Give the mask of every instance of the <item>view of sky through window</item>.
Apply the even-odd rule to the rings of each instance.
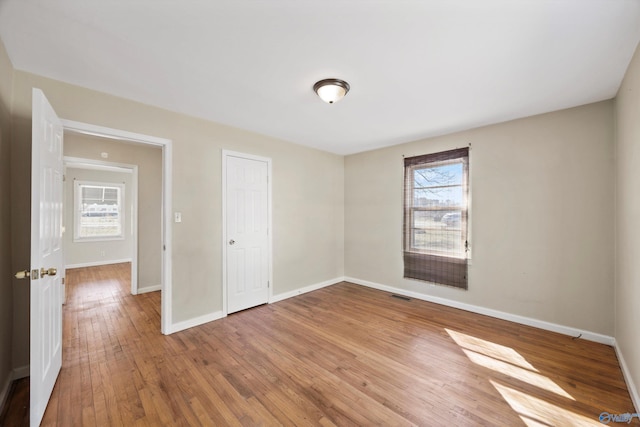
[[[413,203],[411,221],[411,247],[418,250],[452,254],[463,254],[462,228],[461,213],[465,203],[463,190],[464,166],[462,162],[453,162],[413,169]]]

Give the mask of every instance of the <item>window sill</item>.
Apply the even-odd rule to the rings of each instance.
[[[95,242],[116,241],[121,241],[125,240],[125,236],[119,236],[115,237],[106,237],[84,238],[75,238],[73,239],[73,243],[90,243]]]

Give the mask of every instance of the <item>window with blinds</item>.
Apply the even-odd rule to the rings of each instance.
[[[467,289],[467,265],[469,247],[468,236],[468,180],[469,148],[464,148],[404,159],[405,180],[404,185],[404,277]]]
[[[122,208],[124,188],[124,184],[107,184],[79,181],[74,181],[74,200],[75,204],[74,215],[74,241],[91,240],[104,240],[119,239],[124,237],[123,231],[124,227],[123,212]]]

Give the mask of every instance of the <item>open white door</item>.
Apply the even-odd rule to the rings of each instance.
[[[61,367],[62,353],[62,294],[63,260],[62,237],[63,173],[63,126],[41,90],[34,88],[32,104],[32,178],[31,209],[30,334],[30,426],[39,426]]]
[[[270,267],[269,221],[269,188],[268,179],[270,171],[270,159],[225,152],[223,157],[225,173],[224,203],[225,215],[225,274],[227,297],[227,314],[269,302]]]

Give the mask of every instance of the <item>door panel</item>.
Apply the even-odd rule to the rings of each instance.
[[[264,161],[232,156],[226,156],[225,160],[226,164],[226,230],[227,242],[226,246],[227,274],[227,312],[231,313],[268,302],[269,270],[268,204],[268,163]]]
[[[30,335],[30,425],[39,426],[61,367],[62,341],[62,280],[63,274],[62,227],[62,188],[63,130],[62,125],[43,93],[37,89],[33,90],[31,222]]]

